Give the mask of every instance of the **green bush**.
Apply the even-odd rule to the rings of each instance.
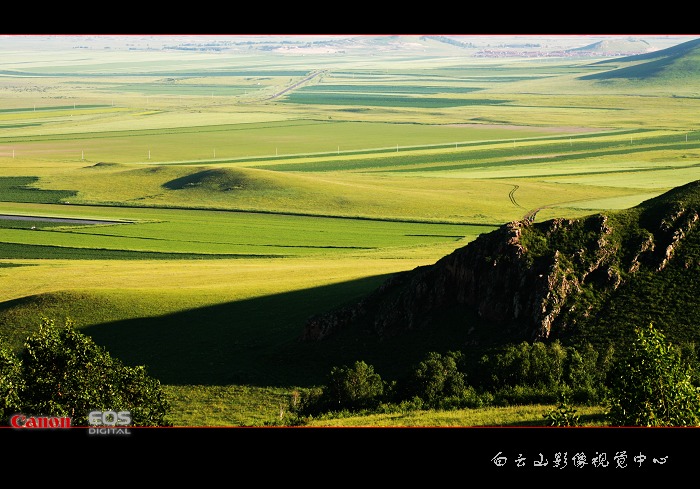
[[[606,379],[610,366],[610,360],[614,350],[610,346],[601,355],[589,342],[582,346],[580,351],[572,347],[568,349],[568,354],[564,370],[564,383],[571,388],[573,401],[580,403],[598,404],[603,401],[607,393]]]
[[[493,405],[500,406],[508,406],[538,404],[555,404],[566,387],[555,389],[550,387],[523,385],[521,384],[513,386],[506,386],[493,391]]]
[[[457,394],[445,397],[439,400],[435,408],[442,410],[471,409],[480,408],[490,404],[492,402],[492,398],[489,393],[480,393],[472,386],[467,385],[466,387]]]
[[[510,344],[500,350],[481,357],[477,365],[467,375],[481,391],[494,393],[503,403],[522,402],[526,399],[530,399],[534,402],[553,402],[562,392],[570,392],[577,403],[600,403],[608,391],[605,383],[610,366],[610,357],[613,351],[612,346],[605,350],[596,350],[589,342],[578,348],[571,346],[564,347],[557,339],[549,343],[542,342]]]
[[[409,397],[417,397],[423,400],[426,407],[437,408],[446,398],[450,398],[453,405],[456,397],[458,399],[465,395],[466,383],[465,375],[459,371],[458,363],[461,359],[461,352],[449,352],[444,355],[434,352],[429,352],[425,360],[421,361],[415,368],[409,379],[406,389]]]
[[[24,388],[24,381],[22,374],[21,363],[8,346],[0,344],[0,420],[4,420],[13,414],[19,412],[20,400],[20,393]]]
[[[558,340],[556,340],[548,345],[541,342],[536,342],[531,345],[530,354],[530,371],[528,372],[529,382],[534,385],[545,386],[556,386],[561,383],[563,376],[564,364],[567,357],[567,352]]]
[[[380,375],[375,372],[373,367],[362,361],[356,361],[351,367],[345,366],[336,366],[331,369],[325,385],[305,389],[301,391],[298,401],[294,404],[289,406],[290,417],[295,419],[295,424],[303,424],[305,419],[321,416],[328,413],[333,413],[338,416],[342,413],[355,413],[361,411],[370,411],[379,409],[389,396],[394,384],[383,381]]]
[[[590,344],[584,344],[579,352],[574,346],[565,347],[557,339],[548,344],[544,342],[509,344],[495,353],[482,355],[478,360],[470,361],[463,352],[451,351],[444,354],[429,351],[424,360],[418,363],[408,375],[399,381],[384,382],[365,362],[356,362],[352,369],[346,366],[333,368],[325,386],[305,390],[299,403],[288,408],[299,420],[328,413],[370,411],[393,409],[399,412],[423,409],[453,410],[489,406],[508,406],[530,404],[555,404],[564,396],[579,404],[600,404],[607,393],[606,374],[610,367],[613,348],[598,351]]]
[[[345,366],[333,367],[328,377],[328,381],[323,391],[322,402],[327,405],[329,410],[340,410],[345,409],[357,411],[358,410],[375,408],[383,399],[385,384],[380,375],[374,372],[374,368],[363,361],[356,361],[352,367]]]
[[[690,364],[683,361],[680,349],[666,342],[664,335],[650,324],[646,328],[639,327],[635,328],[635,337],[628,349],[621,352],[620,357],[611,371],[610,391],[608,417],[612,425],[633,426],[700,426],[700,392],[692,381],[694,373]]]
[[[580,426],[580,417],[577,413],[577,410],[571,406],[567,397],[562,395],[562,399],[556,409],[551,410],[543,415],[548,425],[552,426],[565,427]]]
[[[67,319],[64,327],[55,325],[54,321],[44,318],[38,331],[27,339],[23,350],[17,358],[8,354],[6,348],[0,356],[0,392],[11,394],[9,405],[6,399],[3,416],[11,415],[10,411],[31,415],[69,416],[73,425],[88,426],[88,413],[93,410],[112,411],[130,411],[133,426],[166,426],[165,417],[169,409],[169,404],[158,380],[149,377],[143,366],[131,367],[125,366],[87,336],[75,331],[72,321]]]

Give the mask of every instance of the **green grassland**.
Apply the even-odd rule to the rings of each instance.
[[[208,427],[257,426],[268,426],[284,416],[293,393],[283,389],[275,388],[253,390],[249,386],[165,386],[174,408],[169,420],[176,426],[187,426],[193,418],[197,418],[197,426]],[[537,427],[548,426],[544,414],[556,409],[556,405],[525,405],[519,406],[481,408],[445,411],[421,410],[381,414],[351,415],[336,417],[331,416],[310,420],[306,426],[313,428],[342,427],[371,428],[388,427],[411,428],[434,427],[451,428],[474,427]],[[591,427],[604,426],[604,413],[601,407],[583,406],[576,410],[582,426]]]
[[[604,210],[626,208],[700,177],[699,89],[696,81],[670,86],[667,81],[583,80],[578,77],[612,68],[589,59],[495,60],[446,56],[267,56],[260,54],[229,56],[187,52],[76,52],[68,50],[50,55],[7,51],[0,73],[0,214],[108,220],[119,224],[68,225],[49,221],[0,221],[0,276],[5,284],[0,299],[0,332],[19,348],[24,337],[39,326],[40,316],[75,318],[78,327],[128,364],[143,365],[164,383],[176,401],[174,419],[180,425],[255,425],[275,421],[281,402],[293,389],[318,385],[333,365],[362,357],[388,376],[418,361],[426,347],[445,350],[461,333],[447,330],[429,337],[418,334],[390,344],[358,345],[336,340],[324,345],[301,344],[296,340],[307,318],[370,292],[391,274],[433,262],[497,226],[537,210],[537,219],[581,216]],[[450,419],[364,419],[357,424],[507,424],[519,421],[475,421],[466,414]]]

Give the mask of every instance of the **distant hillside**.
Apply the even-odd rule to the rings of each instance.
[[[607,63],[635,63],[628,66],[604,72],[578,77],[584,80],[603,80],[624,78],[629,79],[648,79],[653,78],[680,79],[700,76],[700,39],[694,39],[669,48],[648,53],[609,60],[600,61],[594,65],[603,65]]]
[[[700,342],[700,180],[677,188],[628,210],[594,215],[580,219],[556,219],[537,223],[515,221],[479,238],[433,264],[395,275],[361,301],[309,319],[301,339],[316,342],[347,329],[385,340],[400,336],[410,331],[444,327],[443,321],[454,321],[453,326],[466,334],[467,342],[453,345],[455,349],[468,345],[486,346],[511,341],[560,339],[569,343],[587,342],[603,344],[625,341],[634,326],[652,324],[665,331],[671,341]]]
[[[640,53],[648,53],[654,49],[650,43],[641,39],[628,38],[626,39],[603,40],[583,47],[569,49],[568,52],[573,53],[594,53],[606,56],[613,56],[626,55]]]

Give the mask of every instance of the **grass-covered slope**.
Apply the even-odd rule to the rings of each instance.
[[[570,52],[576,53],[577,52],[599,53],[602,55],[606,55],[618,53],[633,53],[631,52],[645,53],[651,49],[651,45],[644,39],[625,38],[621,39],[615,39],[599,41],[585,46],[568,50]]]
[[[633,327],[653,323],[675,341],[691,342],[700,340],[700,304],[698,300],[700,269],[700,234],[697,227],[700,217],[700,182],[696,181],[676,188],[627,210],[598,214],[579,220],[556,220],[534,224],[524,229],[521,241],[531,262],[545,261],[550,264],[550,305],[560,301],[556,306],[557,314],[551,318],[551,335],[578,342],[589,341],[596,343],[623,341],[630,335]]]
[[[664,332],[673,342],[692,343],[700,342],[700,232],[697,227],[700,217],[700,182],[695,181],[649,200],[630,210],[617,213],[612,216],[621,226],[622,244],[627,245],[619,250],[618,255],[632,261],[630,269],[626,270],[624,284],[598,302],[594,314],[580,317],[576,331],[580,339],[589,338],[599,341],[612,341],[625,338],[632,327],[652,323]]]
[[[604,80],[625,78],[630,79],[656,79],[660,78],[667,79],[683,79],[700,75],[700,39],[696,39],[659,51],[622,58],[615,59],[615,63],[635,63],[617,69],[583,76],[579,79],[588,80]],[[611,63],[611,59],[596,64]]]
[[[677,188],[628,210],[596,214],[580,219],[554,219],[541,222],[515,221],[482,236],[435,263],[394,277],[357,303],[309,319],[302,338],[307,341],[323,341],[355,328],[388,341],[410,332],[444,328],[446,322],[451,322],[456,332],[453,345],[455,349],[468,345],[492,346],[511,341],[560,339],[572,343],[588,342],[603,345],[630,339],[633,327],[653,323],[665,332],[671,341],[700,342],[700,230],[700,180]]]

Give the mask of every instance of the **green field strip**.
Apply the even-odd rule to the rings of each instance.
[[[71,226],[87,226],[119,224],[131,224],[134,222],[128,221],[113,221],[103,220],[77,219],[66,217],[44,217],[36,216],[16,215],[0,214],[0,227],[25,229],[28,228],[34,229],[35,228],[49,228]]]
[[[29,259],[33,260],[48,259],[93,260],[187,260],[257,258],[285,258],[287,255],[275,254],[255,254],[233,253],[224,254],[208,253],[176,253],[92,248],[8,243],[0,241],[0,259]],[[0,268],[10,266],[12,264],[0,264]],[[18,264],[13,266],[24,266],[24,264]]]
[[[700,166],[695,165],[691,168],[676,169],[678,168],[625,173],[624,178],[616,179],[611,179],[609,174],[601,174],[581,175],[569,178],[568,175],[556,177],[552,177],[551,181],[555,183],[571,184],[572,183],[584,185],[607,187],[649,189],[667,190],[700,179]]]
[[[375,122],[324,121],[309,119],[299,119],[291,121],[260,123],[228,124],[188,127],[179,127],[156,129],[143,129],[127,131],[109,131],[23,136],[14,136],[0,137],[0,144],[61,140],[66,141],[86,139],[118,139],[135,137],[192,134],[202,137],[208,134],[229,132],[233,133],[266,132],[262,137],[273,140],[277,137],[300,134],[309,137],[309,126],[325,130],[321,135],[325,138],[333,137],[338,140],[347,142],[354,133],[365,134],[379,140],[383,139],[390,140],[396,135],[408,133],[411,138],[421,137],[427,140],[440,138],[442,142],[427,143],[434,144],[454,145],[457,135],[479,134],[478,142],[484,142],[484,134],[498,135],[503,134],[500,138],[496,136],[493,140],[511,140],[513,135],[518,135],[518,139],[522,139],[523,131],[483,127],[460,128],[449,124],[410,124]],[[556,139],[556,136],[547,135],[546,130],[537,126],[529,127],[532,136],[538,135],[544,138]],[[474,143],[473,139],[457,139],[462,144]],[[573,134],[569,137],[576,138],[590,136],[590,134]],[[375,151],[375,149],[364,147],[362,151]],[[296,132],[299,128],[303,128],[301,133]],[[425,145],[414,145],[419,147]]]
[[[69,121],[78,120],[81,116],[90,117],[96,117],[111,115],[118,115],[131,112],[134,110],[124,107],[116,107],[109,105],[106,105],[95,108],[72,109],[63,108],[59,109],[47,108],[43,110],[0,113],[0,120],[17,123],[17,127],[28,127],[37,126],[45,129],[50,128],[53,123],[60,121]],[[8,128],[13,126],[7,126]]]
[[[605,151],[565,154],[544,155],[540,157],[531,158],[517,162],[517,166],[534,165],[551,161],[555,158],[557,164],[570,160],[576,160],[606,157],[639,153],[646,153],[654,151],[684,150],[700,148],[700,142],[694,143],[684,143],[680,145],[650,146],[638,146],[633,149],[622,148],[615,150],[613,149]],[[432,166],[428,169],[432,171],[438,171],[462,168],[477,169],[491,168],[494,166],[513,165],[513,161],[505,162],[500,161],[479,165],[465,165],[460,167],[459,165],[442,166]],[[665,166],[656,167],[656,169],[676,169],[680,167],[685,167],[690,168],[696,166],[696,164],[691,163],[676,167],[670,166]],[[401,172],[405,170],[399,169],[389,171]],[[646,169],[642,168],[642,170],[653,170],[653,168]],[[548,174],[551,176],[558,176],[555,174]],[[615,173],[616,169],[609,172]],[[622,170],[625,171],[635,171],[633,170]],[[582,175],[587,172],[581,172]]]
[[[0,242],[12,244],[31,245],[41,245],[57,247],[110,250],[117,251],[121,250],[139,252],[193,254],[207,255],[211,254],[258,255],[275,255],[269,251],[272,246],[264,246],[266,243],[249,243],[241,245],[234,243],[190,242],[142,237],[109,236],[93,234],[44,230],[27,231],[23,230],[0,228]],[[262,248],[266,253],[258,252]]]
[[[485,227],[448,224],[408,223],[374,220],[356,220],[271,214],[141,208],[132,210],[133,214],[141,218],[162,219],[158,222],[139,222],[127,225],[94,225],[71,227],[38,228],[34,230],[0,227],[0,241],[7,243],[64,247],[166,253],[260,255],[281,254],[307,254],[429,245],[453,241],[482,232]]]
[[[700,164],[693,163],[674,165],[637,162],[635,166],[619,165],[615,162],[608,162],[606,166],[597,165],[589,169],[585,169],[586,159],[571,161],[573,167],[569,169],[558,161],[553,161],[551,167],[533,164],[529,165],[499,165],[492,167],[474,167],[436,172],[431,170],[421,171],[421,170],[401,172],[401,175],[423,177],[450,178],[491,181],[497,180],[524,179],[544,179],[554,182],[570,183],[574,182],[584,184],[592,177],[601,182],[596,185],[622,187],[634,187],[634,182],[626,179],[621,180],[614,177],[624,175],[644,173],[660,173],[667,172],[696,174]],[[394,175],[398,172],[377,172],[383,175]],[[604,183],[604,178],[608,178],[608,185]]]
[[[433,225],[464,226],[468,229],[473,228],[483,232],[485,228],[496,228],[500,223],[474,222],[441,218],[395,217],[376,215],[342,215],[319,212],[297,212],[289,210],[224,208],[200,206],[196,207],[187,204],[153,205],[136,205],[118,202],[108,203],[35,204],[25,205],[21,203],[0,201],[0,213],[32,216],[40,213],[48,217],[57,217],[102,220],[117,220],[127,223],[139,223],[160,222],[171,219],[176,220],[170,213],[191,212],[204,213],[208,212],[226,215],[274,216],[294,218],[329,219],[333,222],[341,223],[345,221],[358,222],[392,223],[435,226]]]
[[[570,172],[553,173],[545,169],[532,171],[527,173],[521,173],[511,172],[507,175],[486,177],[482,176],[478,178],[499,179],[509,179],[514,177],[523,178],[534,178],[583,177],[598,175],[607,175],[612,176],[622,174],[633,173],[656,172],[672,171],[676,172],[693,169],[694,170],[700,168],[700,163],[696,163],[679,166],[672,166],[668,165],[631,168],[614,168],[599,170],[582,171],[578,170],[573,170]]]
[[[569,208],[588,210],[611,209],[627,209],[635,206],[646,200],[656,197],[662,193],[665,189],[650,193],[649,192],[617,197],[597,199],[593,199],[586,201],[575,203],[562,204],[562,206]],[[558,207],[556,204],[551,207]]]
[[[27,107],[7,109],[0,109],[0,113],[28,112],[45,111],[65,111],[70,110],[70,111],[87,109],[108,108],[112,108],[112,106],[106,104],[86,105],[82,105],[75,104],[77,105],[53,106]]]
[[[290,216],[289,215],[232,213],[218,218],[211,216],[197,217],[196,213],[190,213],[179,216],[174,215],[166,221],[158,223],[145,223],[127,226],[95,226],[76,228],[69,233],[98,237],[107,236],[138,240],[148,239],[187,245],[222,246],[269,246],[303,248],[373,248],[434,242],[435,238],[425,239],[428,235],[441,236],[440,240],[450,239],[443,236],[458,236],[463,237],[467,234],[454,232],[468,227],[457,225],[401,223],[389,221],[349,220],[330,218]]]
[[[130,70],[127,75],[123,71],[114,69],[118,63],[111,63],[107,64],[93,63],[86,68],[79,65],[71,66],[71,71],[53,71],[56,67],[36,68],[21,71],[17,70],[0,70],[0,75],[9,75],[19,77],[33,77],[40,76],[44,77],[73,78],[77,77],[89,79],[94,78],[117,77],[151,77],[155,76],[190,77],[200,78],[205,77],[237,77],[241,76],[276,77],[302,77],[308,75],[309,70],[268,70],[255,68],[234,70],[228,69],[217,69],[209,67],[204,68],[200,71],[182,70],[173,69],[170,62],[163,61],[163,71],[153,70],[159,63],[144,62],[142,70]],[[125,63],[126,67],[135,67],[139,64]],[[99,73],[94,70],[103,68]]]
[[[31,127],[36,127],[44,125],[40,123],[16,123],[14,124],[0,124],[0,129],[26,128]]]
[[[39,203],[5,202],[0,201],[0,214],[20,216],[35,217],[39,216],[50,219],[76,219],[97,221],[101,221],[105,222],[109,221],[129,224],[137,222],[148,222],[153,220],[144,215],[142,219],[134,217],[134,212],[120,206],[91,206],[57,203]]]
[[[594,173],[616,173],[632,171],[650,171],[668,169],[691,168],[697,165],[693,163],[675,166],[666,165],[653,168],[640,167],[636,169],[627,169],[591,170],[575,171],[571,173],[564,172],[559,168],[546,169],[536,168],[529,171],[527,167],[535,167],[544,163],[553,163],[558,164],[568,161],[575,161],[638,153],[645,153],[658,150],[683,149],[691,149],[693,148],[661,146],[662,147],[639,148],[635,151],[625,150],[614,150],[593,153],[589,152],[578,154],[574,153],[566,155],[560,154],[544,155],[540,157],[515,162],[511,160],[499,160],[492,162],[469,163],[448,165],[417,165],[410,167],[387,168],[381,173],[394,174],[420,172],[424,175],[428,172],[441,172],[464,170],[476,172],[484,170],[502,170],[508,174],[502,176],[494,175],[487,178],[509,178],[516,175],[527,176],[551,176],[584,175]],[[484,178],[483,174],[477,178]],[[700,148],[700,143],[695,146]]]
[[[431,83],[445,84],[450,83],[457,83],[461,84],[472,83],[483,85],[494,83],[513,82],[545,79],[557,76],[553,73],[509,74],[510,70],[488,69],[485,73],[481,68],[469,67],[462,68],[456,67],[435,67],[428,72],[412,73],[403,71],[381,76],[371,73],[365,73],[340,69],[335,69],[324,78],[323,86],[327,83],[332,86],[333,81],[356,82],[347,86],[365,86],[365,82],[372,82],[366,85],[374,86],[393,81],[404,82],[411,85]],[[494,74],[494,71],[504,71],[503,75]],[[482,90],[481,86],[477,89]]]
[[[515,103],[508,103],[507,105],[510,107],[514,107],[536,109],[550,109],[583,110],[616,111],[621,111],[632,110],[622,107],[609,107],[581,106],[572,106],[568,105],[564,106],[543,104],[541,105],[530,105]]]
[[[397,93],[408,94],[427,94],[450,93],[470,93],[476,91],[483,90],[483,88],[446,86],[439,85],[435,86],[417,85],[383,85],[379,84],[369,85],[360,84],[354,85],[333,84],[325,82],[319,85],[306,86],[299,89],[296,93],[362,93],[366,94],[373,93],[385,94],[388,93],[393,94]]]
[[[411,97],[387,95],[364,95],[354,93],[350,95],[327,93],[306,93],[293,92],[281,99],[282,103],[310,105],[336,105],[341,106],[345,105],[358,106],[387,107],[397,107],[431,109],[470,106],[485,106],[506,104],[510,101],[506,99],[488,99],[484,98],[474,99],[430,97]]]
[[[91,139],[128,138],[135,137],[188,134],[204,135],[210,133],[230,132],[263,131],[303,126],[327,125],[332,124],[343,124],[343,121],[321,121],[310,119],[298,119],[293,121],[271,122],[258,122],[235,124],[225,124],[194,126],[183,126],[153,129],[121,130],[116,131],[110,130],[90,132],[84,131],[66,134],[52,134],[21,136],[0,136],[0,144],[9,144],[15,142],[34,142],[59,140],[63,141]]]
[[[261,247],[288,248],[300,250],[307,249],[323,249],[361,250],[376,249],[376,247],[345,245],[325,245],[321,244],[317,245],[294,244],[266,243],[225,241],[219,242],[211,240],[177,239],[170,237],[142,236],[127,236],[120,234],[102,233],[86,230],[82,231],[77,228],[73,230],[63,229],[50,230],[68,234],[78,234],[84,236],[100,236],[121,237],[128,238],[132,240],[157,241],[172,243],[203,243],[207,245],[224,245],[234,247]],[[445,235],[407,234],[408,237],[436,237],[445,238]],[[450,236],[450,238],[460,239],[464,238],[464,236]]]
[[[700,147],[700,141],[691,141],[682,143],[670,142],[678,135],[653,137],[631,145],[622,141],[601,141],[589,140],[581,141],[574,147],[570,141],[560,138],[549,144],[543,144],[539,141],[529,144],[524,141],[519,141],[517,146],[503,142],[481,149],[459,147],[448,151],[425,152],[421,154],[407,152],[396,152],[392,155],[386,154],[382,157],[362,159],[337,159],[326,161],[316,161],[259,165],[250,167],[279,171],[295,171],[314,172],[376,170],[398,172],[410,172],[418,169],[438,171],[472,168],[486,168],[503,165],[512,165],[514,159],[520,164],[531,164],[549,160],[554,154],[558,160],[576,159],[661,150],[681,150],[696,149]],[[518,160],[525,157],[529,159]]]
[[[228,125],[150,130],[97,132],[91,133],[34,136],[0,139],[0,144],[24,143],[20,154],[31,156],[35,154],[44,159],[49,158],[52,152],[61,159],[72,153],[75,161],[86,155],[90,161],[127,162],[146,164],[239,163],[253,162],[281,164],[288,159],[339,155],[351,155],[395,153],[398,146],[403,151],[418,149],[461,149],[497,142],[563,141],[568,135],[568,142],[582,141],[591,138],[617,135],[620,139],[628,132],[605,130],[584,134],[551,134],[551,130],[537,126],[508,130],[491,127],[461,127],[457,125],[415,124],[298,120],[293,122],[258,124],[243,124],[235,129]],[[632,134],[645,134],[642,130]],[[154,161],[149,161],[152,152]]]
[[[55,229],[35,230],[0,228],[0,242],[27,245],[44,245],[69,248],[77,248],[168,253],[195,253],[204,254],[251,253],[252,245],[246,246],[246,249],[237,249],[234,245],[206,242],[190,243],[167,240],[153,239],[146,237],[134,237],[113,235],[81,234],[74,232],[62,232]]]
[[[271,169],[279,170],[286,160],[303,159],[313,157],[317,163],[319,157],[326,157],[334,162],[340,156],[385,155],[389,157],[404,157],[406,152],[421,150],[455,150],[462,151],[487,145],[491,148],[495,145],[502,144],[510,146],[514,140],[520,143],[555,141],[565,141],[569,145],[574,141],[613,135],[642,134],[647,130],[606,130],[600,132],[584,134],[577,134],[549,136],[536,136],[524,137],[520,134],[514,132],[499,139],[488,139],[451,141],[444,143],[439,143],[385,147],[364,148],[355,150],[342,149],[342,150],[292,154],[273,155],[227,158],[209,158],[201,160],[159,162],[159,164],[178,165],[185,165],[211,163],[223,164],[228,163],[265,162],[269,160],[270,164],[252,168]],[[533,132],[537,132],[539,128],[532,125]],[[512,134],[519,134],[518,138],[513,138]],[[400,151],[403,155],[397,155]]]
[[[254,157],[222,158],[212,158],[201,160],[166,162],[160,163],[171,165],[185,165],[211,163],[240,163],[269,161],[274,163],[252,168],[271,169],[279,170],[279,165],[285,164],[275,162],[315,157],[317,162],[319,157],[328,157],[336,160],[338,156],[384,155],[398,157],[395,153],[420,150],[465,150],[477,147],[502,143],[511,145],[514,140],[520,143],[532,142],[561,141],[565,139],[568,144],[574,141],[596,138],[602,134],[606,136],[611,135],[639,134],[645,132],[638,130],[609,130],[594,133],[548,136],[524,136],[520,133],[518,138],[513,138],[512,134],[498,139],[482,139],[475,141],[464,140],[441,143],[396,146],[390,147],[380,147],[351,150],[346,149],[342,150],[292,154],[260,156]],[[538,127],[533,125],[532,131],[537,133]]]
[[[215,78],[257,78],[263,80],[272,80],[276,78],[293,78],[305,76],[309,74],[309,70],[299,70],[295,69],[287,70],[269,70],[253,68],[243,68],[239,70],[221,69],[213,69],[210,67],[203,67],[201,72],[188,71],[179,72],[172,77],[174,83],[184,80]],[[81,85],[127,85],[131,84],[119,80],[134,78],[156,77],[160,78],[166,75],[161,72],[151,73],[139,72],[126,74],[124,73],[105,74],[89,73],[79,75]],[[141,82],[137,81],[136,83],[148,84],[148,82]],[[100,78],[106,79],[108,81],[101,81]],[[215,85],[220,86],[217,82]]]
[[[123,84],[106,87],[101,87],[101,90],[111,92],[115,91],[121,93],[139,93],[154,96],[160,95],[165,96],[234,96],[243,95],[247,92],[261,91],[270,88],[266,86],[239,85],[199,84],[180,84],[172,83],[168,84],[162,83],[137,84]]]

